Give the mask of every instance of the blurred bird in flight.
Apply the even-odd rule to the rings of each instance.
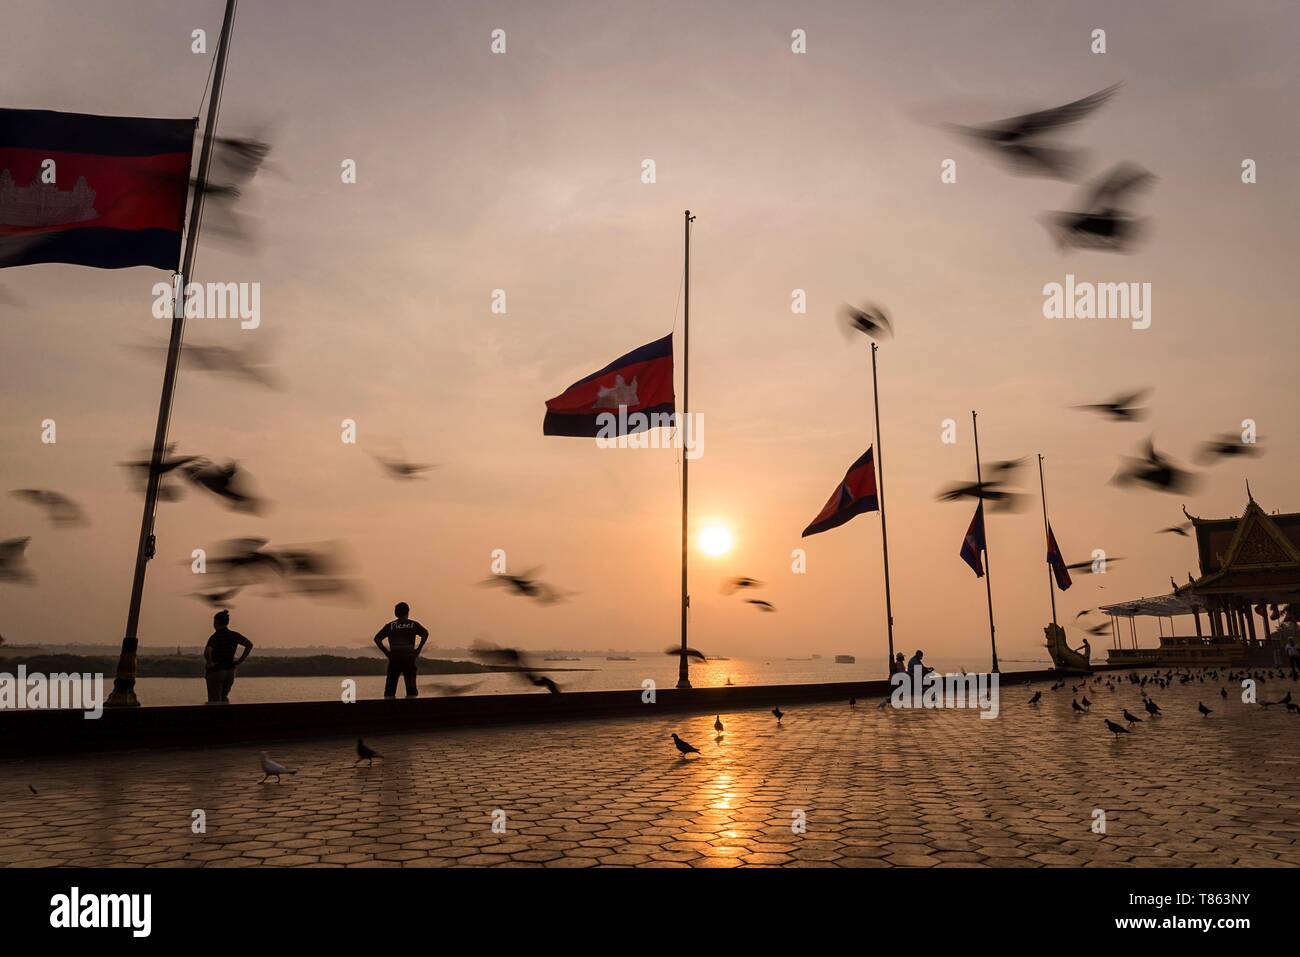
[[[949,124],[950,129],[972,139],[991,152],[1015,173],[1070,179],[1081,165],[1082,150],[1045,139],[1047,135],[1081,121],[1112,97],[1120,87],[1118,83],[1080,99],[1063,105],[973,127]]]

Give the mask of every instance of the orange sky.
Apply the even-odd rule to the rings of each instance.
[[[898,330],[879,355],[898,647],[935,659],[980,657],[989,646],[983,585],[956,556],[972,507],[934,502],[937,489],[974,472],[968,412],[978,407],[985,459],[1045,454],[1053,528],[1070,561],[1101,548],[1126,559],[1058,599],[1064,624],[1081,608],[1165,591],[1196,565],[1191,542],[1153,532],[1181,520],[1181,497],[1116,489],[1105,483],[1145,436],[1185,465],[1199,441],[1256,419],[1267,454],[1210,469],[1187,509],[1211,517],[1240,512],[1246,477],[1265,509],[1298,509],[1293,266],[1297,251],[1296,9],[1289,3],[1251,3],[1218,13],[1181,3],[1005,4],[997,14],[963,3],[917,3],[869,10],[861,4],[665,3],[631,11],[576,3],[384,4],[383,11],[341,2],[245,4],[239,13],[221,122],[231,132],[269,131],[276,151],[244,207],[261,218],[261,247],[238,252],[201,242],[197,279],[262,283],[262,327],[192,322],[188,340],[241,347],[261,336],[287,386],[283,393],[185,372],[171,434],[186,450],[241,460],[276,507],[263,518],[233,515],[198,493],[161,510],[140,633],[144,645],[201,642],[211,611],[190,597],[189,550],[229,537],[345,542],[369,593],[362,608],[240,596],[234,626],[265,645],[364,644],[402,598],[445,646],[484,637],[525,647],[658,648],[677,638],[678,467],[672,450],[602,450],[585,440],[542,437],[543,402],[573,381],[672,329],[681,268],[681,210],[694,211],[691,407],[706,416],[706,454],[691,464],[692,517],[725,520],[738,542],[725,560],[693,554],[693,645],[716,654],[884,653],[879,520],[874,514],[801,543],[798,535],[872,437],[868,349],[841,337],[834,312],[843,299],[886,303]],[[103,271],[48,264],[0,272],[4,382],[0,486],[57,488],[87,506],[89,528],[57,532],[12,497],[0,498],[0,538],[28,535],[36,588],[0,585],[0,631],[11,641],[118,642],[124,622],[140,505],[117,464],[150,442],[161,370],[125,347],[166,341],[148,308],[157,270]],[[5,106],[158,116],[194,115],[210,61],[189,52],[191,29],[219,30],[220,2],[94,4],[12,1],[0,49]],[[1121,94],[1069,135],[1093,149],[1091,172],[1131,159],[1161,177],[1137,204],[1152,233],[1133,256],[1056,250],[1037,217],[1072,201],[1070,183],[1016,177],[933,121],[984,121],[1077,98],[1122,79]],[[1039,658],[1048,608],[1038,499],[1022,514],[989,516],[990,555],[1002,658]],[[1069,274],[1089,280],[1152,282],[1154,317],[1144,332],[1115,320],[1044,320],[1042,287]],[[545,608],[479,587],[494,548],[577,596]],[[1155,387],[1147,423],[1115,425],[1066,407],[1148,384]],[[411,459],[441,464],[424,482],[391,483],[365,452],[395,440]],[[779,614],[761,615],[718,588],[733,573],[761,578]],[[339,442],[341,419],[358,421],[360,446]],[[1092,28],[1108,29],[1108,53],[1089,53]],[[808,574],[791,574],[791,549],[808,549]],[[490,55],[489,32],[507,30],[507,54]],[[808,31],[808,54],[790,53],[791,29]],[[43,418],[58,421],[58,444],[39,443]],[[1239,182],[1244,157],[1258,161],[1259,183]],[[940,162],[957,160],[958,183],[940,184]],[[958,421],[958,444],[940,443],[943,419]],[[790,313],[793,289],[807,290],[808,314]],[[345,158],[358,161],[358,184],[339,182]],[[507,315],[488,311],[494,288],[508,294]],[[640,183],[644,158],[656,160],[658,182]]]

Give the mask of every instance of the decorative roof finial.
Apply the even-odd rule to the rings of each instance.
[[[1252,503],[1254,502],[1253,495],[1252,495],[1248,479],[1246,479],[1246,488],[1248,496],[1248,500]]]

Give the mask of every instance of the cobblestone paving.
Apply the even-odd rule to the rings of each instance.
[[[726,734],[715,741],[714,715],[654,717],[387,736],[368,741],[386,756],[371,767],[353,765],[353,741],[335,739],[267,745],[273,757],[299,773],[261,785],[257,746],[150,752],[0,763],[0,866],[598,866],[727,867],[750,866],[930,867],[1300,865],[1300,715],[1223,698],[1210,682],[1152,691],[1165,713],[1115,741],[1101,719],[1119,719],[1122,706],[1145,717],[1135,685],[1093,686],[1091,715],[1072,714],[1070,687],[1051,693],[1047,684],[1003,689],[1001,717],[982,721],[974,711],[881,711],[873,703],[788,706],[782,725],[762,710],[722,715]],[[703,754],[681,760],[668,736],[675,730]],[[1287,680],[1260,686],[1265,699],[1299,688]],[[206,834],[191,831],[193,810],[206,812]],[[1093,833],[1094,808],[1105,812],[1106,834]],[[495,809],[504,811],[505,833],[492,832]],[[1201,699],[1215,712],[1204,720],[1195,709]],[[1036,688],[1044,692],[1038,708],[1025,703]],[[793,829],[801,810],[807,819],[804,834]]]

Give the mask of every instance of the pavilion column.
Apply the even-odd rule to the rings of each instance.
[[[1263,611],[1260,615],[1262,623],[1263,633],[1266,640],[1271,640],[1271,629],[1268,616],[1268,607],[1267,603],[1263,603]]]
[[[1199,612],[1193,608],[1193,616],[1196,635],[1199,639],[1203,637],[1202,627]]]
[[[1246,620],[1249,636],[1253,643],[1257,640],[1255,624],[1254,623],[1254,615],[1252,607],[1248,603],[1243,606],[1242,613]]]

